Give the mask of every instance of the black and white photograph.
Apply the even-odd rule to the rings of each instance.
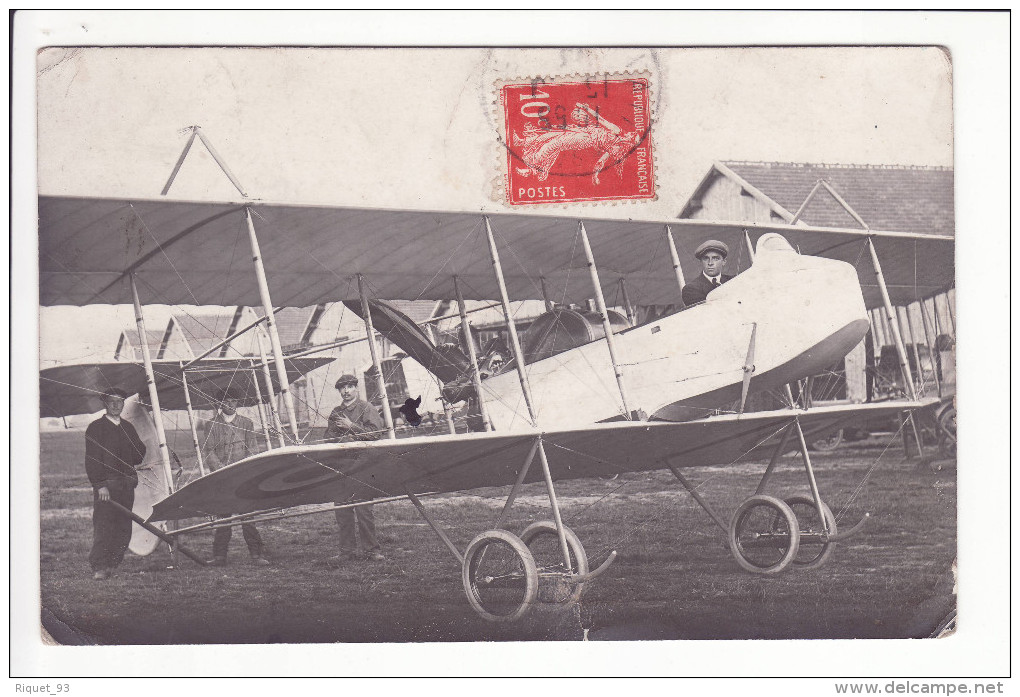
[[[426,644],[446,665],[419,666],[421,674],[574,675],[572,667],[500,666],[492,653],[525,656],[598,641],[673,657],[651,672],[675,676],[868,675],[862,664],[796,665],[827,645],[884,653],[883,645],[927,661],[920,672],[883,665],[880,675],[992,675],[992,653],[977,673],[953,655],[968,621],[966,597],[985,593],[966,556],[1005,553],[1009,510],[978,547],[959,539],[958,472],[983,468],[981,487],[1008,509],[1007,360],[999,365],[999,404],[971,394],[980,380],[957,352],[958,326],[974,341],[1006,341],[1003,296],[993,319],[956,296],[966,235],[983,264],[1008,249],[1008,230],[980,229],[961,212],[960,125],[969,123],[958,86],[973,70],[945,43],[905,31],[903,40],[865,30],[891,13],[818,13],[804,20],[860,23],[856,41],[802,41],[664,39],[571,41],[464,39],[430,46],[377,31],[378,40],[289,39],[219,41],[199,33],[203,12],[29,13],[31,128],[21,140],[31,156],[24,211],[12,219],[13,269],[39,293],[14,294],[33,355],[11,373],[34,400],[11,481],[37,493],[11,511],[25,514],[28,566],[11,565],[36,626],[26,636],[44,652],[139,651],[213,645],[248,662],[246,670],[204,661],[167,668],[97,668],[97,675],[301,675],[301,670],[252,661],[277,644],[374,652],[372,661],[325,675],[387,674],[386,659]],[[957,454],[957,410],[1002,426],[997,459]],[[125,40],[131,20],[195,24],[192,40]],[[250,21],[365,22],[393,14],[267,13]],[[481,13],[475,23],[569,20],[579,13]],[[1009,15],[958,15],[989,29],[989,44],[1005,50]],[[704,22],[701,13],[619,13],[629,24]],[[801,18],[800,13],[714,13],[720,24]],[[725,659],[758,649],[784,661],[733,668]],[[475,646],[496,663],[457,670],[456,655]],[[716,657],[714,664],[680,657],[689,645]],[[979,179],[980,157],[968,152],[963,172]],[[641,674],[620,664],[602,674]]]

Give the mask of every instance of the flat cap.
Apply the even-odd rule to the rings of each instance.
[[[119,388],[113,388],[106,391],[102,394],[102,398],[104,401],[108,399],[116,397],[122,399],[126,399],[128,396],[127,392]]]
[[[345,373],[336,381],[335,386],[336,389],[340,389],[344,385],[352,385],[357,386],[358,382],[357,378],[353,374]]]
[[[699,259],[710,250],[718,251],[724,258],[728,257],[729,250],[726,244],[717,240],[707,240],[697,247],[694,256]]]

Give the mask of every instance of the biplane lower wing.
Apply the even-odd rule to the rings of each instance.
[[[190,483],[155,506],[150,521],[173,520],[196,516],[238,514],[317,503],[366,501],[410,493],[445,492],[513,484],[537,437],[542,437],[554,480],[562,480],[661,469],[668,463],[676,467],[728,464],[775,446],[775,440],[784,427],[798,418],[807,436],[836,428],[841,421],[851,417],[891,415],[923,405],[912,402],[813,408],[809,411],[788,410],[721,416],[693,422],[615,422],[570,429],[527,432],[470,434],[453,438],[443,436],[369,442],[285,447],[247,458]],[[541,469],[533,466],[525,482],[541,481]]]

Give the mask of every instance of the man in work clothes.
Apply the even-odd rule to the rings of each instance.
[[[209,469],[214,471],[251,455],[257,451],[255,429],[252,421],[236,412],[237,400],[226,394],[221,403],[221,408],[208,424],[205,437],[205,447]],[[247,523],[240,526],[253,563],[257,565],[269,565],[269,561],[263,557],[263,542],[259,533],[254,524]],[[226,565],[229,544],[232,534],[232,526],[217,528],[214,535],[212,564],[220,566]]]
[[[357,378],[351,374],[343,374],[335,384],[343,402],[331,412],[327,429],[324,436],[325,440],[335,442],[370,441],[378,440],[384,426],[378,411],[366,401],[359,398]],[[379,561],[384,559],[377,539],[374,515],[371,504],[359,507],[336,510],[335,515],[339,531],[340,557],[356,558],[358,545],[356,530],[360,537],[361,546],[370,560]]]
[[[133,508],[135,488],[139,480],[134,467],[142,463],[146,449],[132,424],[120,416],[127,394],[121,389],[113,389],[102,396],[107,413],[90,424],[85,433],[85,469],[93,489],[94,498],[93,519],[93,545],[88,559],[96,580],[108,579],[114,568],[121,563],[131,538],[132,520],[108,502],[115,502],[129,510]]]
[[[730,280],[734,277],[722,273],[728,256],[728,247],[725,243],[715,240],[708,240],[700,245],[695,252],[695,257],[701,261],[703,270],[695,279],[683,286],[681,293],[682,299],[686,307],[704,302],[708,294],[718,286]]]

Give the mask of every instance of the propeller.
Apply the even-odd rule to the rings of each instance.
[[[741,396],[738,414],[743,414],[749,389],[750,380],[755,370],[754,359],[757,323],[752,323],[752,330],[749,343],[748,350],[743,367],[743,375]]]

